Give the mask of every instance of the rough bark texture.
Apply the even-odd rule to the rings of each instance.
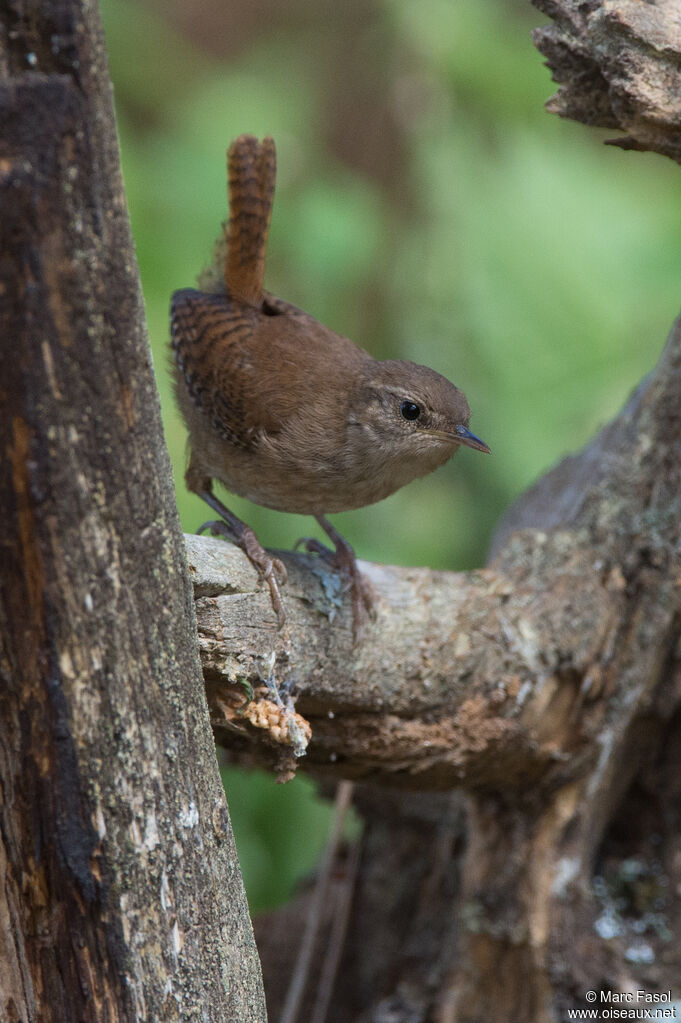
[[[259,968],[210,730],[195,642],[195,620],[143,318],[143,309],[120,176],[110,86],[96,6],[75,0],[28,2],[0,2],[0,447],[0,499],[3,510],[0,622],[0,1019],[9,1023],[141,1020],[265,1020]]]
[[[681,9],[677,0],[533,0],[534,5],[553,19],[553,25],[534,30],[533,38],[561,88],[546,104],[549,111],[590,125],[616,129],[624,134],[608,142],[626,149],[649,150],[661,153],[681,163]]]

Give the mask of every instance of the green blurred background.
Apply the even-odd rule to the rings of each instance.
[[[430,365],[464,388],[473,410],[471,427],[492,446],[492,458],[464,450],[444,468],[372,508],[334,517],[363,559],[461,570],[482,563],[494,522],[511,500],[556,459],[584,444],[618,409],[636,382],[654,364],[680,303],[681,217],[676,166],[662,158],[605,148],[601,133],[546,115],[542,104],[555,89],[529,34],[542,18],[522,0],[249,0],[103,0],[125,179],[183,528],[194,532],[208,512],[183,486],[185,431],[174,407],[168,375],[168,302],[173,289],[195,285],[226,215],[225,148],[238,133],[272,134],[277,142],[279,171],[266,278],[269,290],[293,302],[379,356],[407,358]],[[329,814],[305,779],[279,787],[268,777],[229,770],[225,779],[251,906],[255,912],[285,898],[296,878],[312,867],[322,842]],[[230,497],[229,506],[253,525],[266,545],[285,548],[314,531],[312,520],[267,511]]]

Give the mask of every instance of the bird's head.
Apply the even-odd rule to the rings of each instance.
[[[349,414],[350,428],[363,434],[363,438],[385,461],[408,462],[414,469],[412,478],[423,475],[445,462],[461,445],[489,453],[489,447],[469,430],[470,410],[465,394],[447,379],[431,369],[407,361],[390,360],[374,363],[363,385],[354,397]]]

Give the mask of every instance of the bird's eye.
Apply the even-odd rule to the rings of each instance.
[[[417,404],[408,400],[401,401],[400,410],[401,414],[404,419],[410,421],[414,421],[418,419],[421,413],[421,407]]]

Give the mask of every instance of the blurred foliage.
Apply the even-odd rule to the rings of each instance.
[[[290,895],[293,882],[312,872],[318,860],[332,824],[333,808],[317,797],[315,784],[301,774],[291,784],[275,785],[271,776],[261,771],[246,771],[224,767],[223,775],[237,840],[240,861],[252,914],[280,904]],[[347,824],[346,835],[350,840],[358,834],[359,822],[353,815]]]
[[[193,532],[208,513],[183,487],[185,432],[174,407],[168,373],[167,312],[171,291],[195,283],[226,215],[224,152],[229,141],[243,130],[276,137],[279,172],[267,273],[267,286],[382,357],[403,357],[434,366],[466,391],[473,409],[472,428],[493,447],[492,458],[464,450],[444,468],[374,507],[335,518],[362,558],[461,569],[482,563],[494,522],[510,501],[555,460],[584,444],[597,428],[614,415],[640,377],[653,366],[678,307],[681,239],[676,167],[660,158],[602,147],[603,134],[546,115],[542,104],[554,89],[528,34],[541,18],[521,0],[376,0],[345,3],[259,0],[254,6],[208,0],[162,3],[103,0],[127,192],[183,526]],[[226,783],[251,901],[257,908],[282,898],[295,875],[311,867],[329,811],[316,806],[305,783],[283,787],[233,774]],[[230,497],[229,506],[256,528],[264,543],[283,548],[315,529],[310,520],[266,511]]]

